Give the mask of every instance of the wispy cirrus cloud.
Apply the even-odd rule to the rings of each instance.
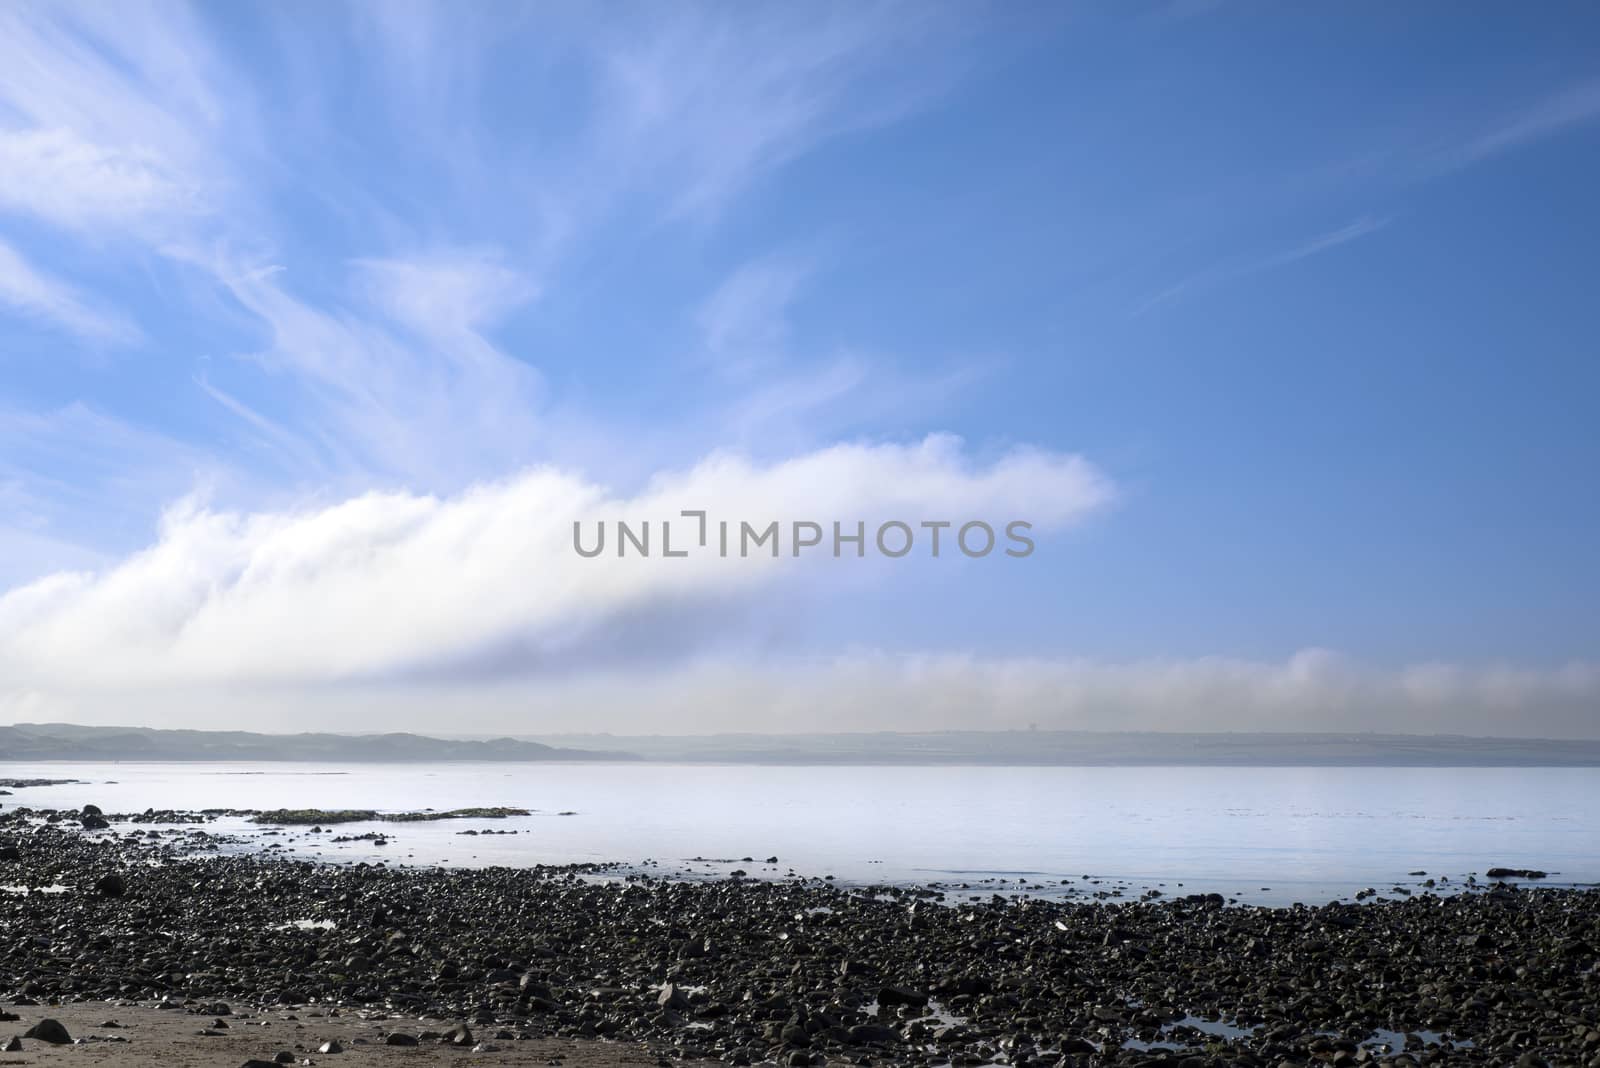
[[[795,306],[818,265],[815,256],[785,251],[758,256],[739,265],[698,305],[693,318],[700,336],[695,366],[709,368],[721,385],[719,425],[729,441],[748,446],[761,445],[767,450],[804,449],[837,434],[847,434],[888,418],[937,412],[958,390],[978,379],[984,371],[978,360],[933,367],[927,359],[911,371],[898,367],[888,355],[842,344],[807,352],[793,341]]]
[[[4,240],[0,240],[0,306],[8,306],[14,312],[64,330],[93,346],[131,345],[140,341],[141,333],[133,323],[118,313],[96,306],[92,299],[64,281],[37,268]]]
[[[1432,152],[1431,169],[1438,171],[1459,169],[1567,132],[1600,119],[1600,80],[1590,80],[1574,84],[1501,117],[1498,121],[1461,140]]]
[[[772,366],[786,357],[790,338],[790,309],[812,267],[797,257],[772,254],[742,264],[703,301],[695,316],[707,363],[720,374],[742,379]]]
[[[291,293],[288,271],[218,269],[231,295],[269,329],[268,346],[249,355],[247,364],[289,380],[296,419],[310,426],[306,437],[319,443],[324,462],[386,483],[426,487],[457,486],[478,477],[503,473],[531,460],[538,440],[539,376],[530,365],[503,352],[484,335],[483,328],[529,293],[521,278],[484,252],[452,256],[360,261],[353,264],[352,295],[378,312],[366,315],[357,300],[330,308]],[[222,401],[260,429],[270,418]],[[219,401],[230,395],[224,383],[209,383]]]
[[[1576,132],[1600,120],[1600,80],[1581,80],[1512,107],[1478,108],[1466,117],[1427,115],[1376,141],[1357,154],[1284,179],[1273,200],[1272,216],[1286,213],[1285,203],[1307,204],[1356,197],[1378,204],[1408,187],[1445,180],[1451,175]],[[1391,223],[1394,212],[1377,208],[1347,224],[1272,252],[1228,256],[1158,289],[1135,305],[1135,316],[1257,274],[1281,268],[1374,234]],[[1269,215],[1253,202],[1242,202],[1229,228],[1238,229],[1241,219],[1252,231]]]
[[[138,145],[122,150],[91,143],[67,127],[0,130],[0,208],[29,213],[57,225],[78,228],[111,225],[142,224],[150,218],[198,208],[198,195],[167,171],[161,158]]]
[[[1358,240],[1378,232],[1390,223],[1390,219],[1365,217],[1344,226],[1313,237],[1285,249],[1254,257],[1233,258],[1207,267],[1188,276],[1149,297],[1138,308],[1135,314],[1142,314],[1184,297],[1193,295],[1252,276],[1288,266]]]
[[[151,501],[169,501],[222,484],[244,482],[228,464],[210,451],[139,423],[127,421],[81,401],[33,411],[0,403],[0,529],[10,528],[14,539],[24,533],[28,551],[7,556],[1,569],[0,584],[7,587],[63,568],[106,565],[148,538]],[[95,539],[82,538],[83,530],[95,530]]]
[[[227,181],[219,149],[224,141],[236,150],[247,141],[250,122],[248,100],[234,90],[202,27],[184,7],[164,9],[159,28],[142,21],[134,25],[111,9],[86,5],[71,7],[20,3],[0,9],[0,205],[97,238],[106,227],[135,232],[154,242],[170,236],[167,224],[176,217],[190,217],[218,207]]]
[[[595,144],[600,154],[618,161],[631,182],[669,180],[666,205],[673,215],[714,216],[762,174],[811,152],[834,138],[893,122],[934,101],[961,69],[957,62],[906,65],[908,52],[939,55],[960,25],[959,13],[923,4],[868,3],[802,8],[763,5],[661,9],[654,18],[616,26],[592,39],[602,74],[602,111]]]

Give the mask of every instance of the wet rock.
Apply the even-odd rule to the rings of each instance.
[[[866,1045],[884,1045],[896,1042],[900,1037],[893,1029],[879,1025],[869,1024],[860,1024],[850,1028],[847,1034],[848,1041],[855,1044]]]
[[[103,876],[94,883],[94,891],[101,896],[119,898],[125,896],[127,889],[126,879],[120,874],[113,873]]]
[[[918,1007],[925,1007],[930,1001],[929,995],[900,986],[884,986],[878,990],[878,1001],[880,1005],[891,1006],[904,1005]]]

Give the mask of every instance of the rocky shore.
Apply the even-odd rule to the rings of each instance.
[[[840,887],[818,880],[684,882],[590,866],[463,870],[317,864],[262,855],[204,855],[204,831],[85,830],[72,821],[43,822],[13,809],[0,824],[0,1005],[13,1017],[79,1002],[163,1004],[226,1022],[229,1015],[337,1013],[376,1022],[371,1039],[400,1054],[421,1044],[465,1051],[484,1044],[599,1038],[644,1045],[661,1059],[714,1059],[733,1064],[1082,1065],[1600,1065],[1600,892],[1509,887],[1370,903],[1276,908],[1228,905],[1217,895],[1142,901],[940,900],[937,892],[896,887]],[[307,1049],[297,1058],[338,1064],[340,1054]],[[264,1037],[257,1058],[270,1062],[278,1050]]]

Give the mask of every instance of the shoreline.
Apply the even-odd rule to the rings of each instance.
[[[1043,871],[926,869],[927,877],[862,879],[803,872],[773,856],[600,859],[579,861],[535,859],[495,865],[471,853],[466,861],[430,860],[405,851],[404,828],[427,824],[468,824],[454,837],[487,838],[528,833],[494,826],[513,817],[579,815],[573,811],[541,812],[506,806],[444,810],[259,809],[255,808],[149,809],[139,812],[105,812],[90,804],[83,811],[18,805],[0,817],[0,827],[8,823],[82,828],[85,833],[115,837],[119,832],[133,839],[166,839],[165,845],[186,855],[259,856],[317,864],[371,866],[414,871],[529,867],[566,870],[615,881],[636,877],[693,882],[713,882],[733,878],[752,882],[810,880],[849,890],[880,887],[916,892],[930,891],[929,899],[945,905],[984,900],[1129,901],[1198,895],[1176,878],[1113,872],[1073,874]],[[1281,908],[1305,906],[1309,900],[1326,897],[1329,903],[1402,899],[1418,894],[1449,895],[1487,891],[1504,883],[1526,883],[1549,889],[1600,889],[1600,883],[1568,879],[1562,871],[1488,866],[1481,872],[1393,871],[1367,885],[1350,880],[1345,893],[1305,894],[1307,900],[1265,900],[1244,888],[1220,894],[1225,904]],[[1332,891],[1326,880],[1274,879],[1280,894],[1283,886]],[[326,846],[367,849],[348,855],[322,850]],[[87,784],[77,780],[50,780],[49,784]],[[239,825],[216,830],[210,828],[230,820]]]
[[[637,873],[601,882],[591,866],[442,868],[314,863],[257,852],[202,856],[179,840],[94,835],[5,813],[0,885],[62,886],[60,892],[0,893],[0,929],[9,932],[0,1001],[224,1001],[237,1013],[364,1009],[552,1040],[617,1039],[671,1059],[717,1059],[732,1064],[1167,1064],[1217,1053],[1235,1065],[1407,1063],[1589,1063],[1600,1054],[1600,890],[1495,888],[1476,893],[1324,906],[1228,907],[1220,895],[1116,900],[989,899],[938,904],[935,891],[890,886],[843,888],[820,880],[668,879]]]
[[[615,863],[621,870],[698,879],[836,876],[839,885],[935,886],[956,897],[992,893],[1074,899],[1221,892],[1229,901],[1281,905],[1413,894],[1485,879],[1490,866],[1546,869],[1548,886],[1600,886],[1600,855],[1586,848],[1582,829],[1600,824],[1590,771],[1428,773],[1417,778],[1331,771],[1308,780],[1295,773],[1242,777],[1205,768],[1158,774],[974,769],[960,772],[758,769],[563,768],[538,773],[507,765],[487,775],[466,765],[434,764],[422,769],[326,768],[329,778],[299,778],[313,768],[165,766],[154,771],[98,765],[73,769],[18,765],[8,773],[82,780],[0,796],[3,804],[36,807],[42,818],[69,819],[84,807],[104,806],[114,834],[169,826],[200,828],[226,852],[267,850],[309,860],[459,867]],[[263,822],[286,807],[312,806],[279,827]],[[484,818],[441,820],[446,809]]]

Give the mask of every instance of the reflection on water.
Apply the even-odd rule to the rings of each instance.
[[[1422,890],[1430,878],[1444,891],[1493,866],[1548,870],[1547,885],[1600,882],[1600,769],[793,767],[570,764],[462,764],[390,765],[51,763],[0,766],[5,776],[83,779],[85,783],[17,790],[6,806],[76,808],[92,802],[111,814],[168,808],[351,808],[396,811],[506,805],[533,809],[530,817],[398,824],[340,824],[317,834],[296,826],[268,839],[284,853],[332,860],[471,865],[623,861],[665,873],[721,878],[737,868],[752,878],[832,875],[848,883],[938,883],[954,900],[1022,892],[1112,900],[1206,892],[1261,903],[1321,902],[1371,887],[1379,898]],[[261,831],[240,818],[222,818],[204,827],[212,833]],[[359,838],[382,832],[387,845]]]
[[[1244,1028],[1222,1021],[1209,1020],[1191,1015],[1187,1015],[1178,1020],[1163,1025],[1159,1032],[1160,1037],[1151,1041],[1129,1038],[1123,1042],[1123,1048],[1145,1051],[1158,1049],[1177,1050],[1191,1048],[1211,1038],[1229,1040],[1251,1037],[1258,1028]]]

